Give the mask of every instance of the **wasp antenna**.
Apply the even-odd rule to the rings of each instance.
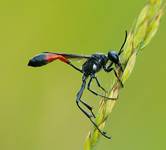
[[[127,30],[125,30],[125,38],[123,43],[119,51],[118,55],[119,55],[123,52],[123,48],[127,40]]]

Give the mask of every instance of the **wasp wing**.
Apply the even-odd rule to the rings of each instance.
[[[59,53],[53,53],[51,54],[61,55],[69,59],[87,59],[91,57],[91,55],[87,55],[75,54]],[[50,53],[48,52],[43,52],[46,53]]]
[[[59,53],[48,52],[44,52],[42,53],[41,53],[37,55],[30,59],[29,64],[28,62],[28,66],[37,67],[39,67],[47,64],[53,61],[58,59],[59,60],[65,63],[69,64],[70,62],[70,60],[76,60],[74,59],[78,60],[87,59],[91,57],[90,55],[83,55],[75,54]]]

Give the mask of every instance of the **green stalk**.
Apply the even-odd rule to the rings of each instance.
[[[116,70],[121,78],[121,79],[124,85],[125,82],[129,77],[130,76],[135,64],[137,55],[152,39],[156,33],[159,27],[161,17],[162,17],[164,9],[164,4],[163,6],[162,0],[148,0],[147,4],[145,6],[140,13],[135,23],[135,24],[131,29],[128,35],[127,41],[124,47],[124,51],[121,55],[121,59],[123,66],[123,68],[125,68],[123,73],[117,68]],[[102,131],[107,123],[108,124],[107,120],[111,113],[116,103],[116,101],[107,101],[101,100],[99,109],[96,120],[96,122],[99,126],[99,127]],[[84,146],[84,150],[93,150],[95,146],[99,140],[101,135],[100,134],[96,128],[93,128],[93,130],[89,132],[86,138]],[[117,79],[113,79],[115,80],[113,85],[108,95],[111,98],[115,98],[119,96],[119,92],[121,88],[121,86]]]

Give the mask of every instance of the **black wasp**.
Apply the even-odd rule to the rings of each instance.
[[[101,88],[105,93],[106,91],[100,84],[100,83],[95,75],[98,72],[102,69],[106,72],[110,72],[113,71],[115,75],[123,87],[123,85],[115,70],[113,66],[114,63],[117,68],[118,66],[123,73],[123,69],[120,60],[119,55],[123,52],[123,48],[126,42],[127,38],[127,30],[125,33],[125,39],[119,51],[120,52],[113,51],[109,51],[107,55],[98,53],[90,55],[84,55],[72,54],[60,53],[44,52],[39,54],[35,56],[29,61],[28,66],[37,67],[39,67],[47,64],[57,59],[69,65],[75,69],[83,74],[82,77],[82,84],[80,89],[77,94],[76,99],[76,103],[78,107],[90,120],[93,124],[103,136],[110,139],[112,137],[107,136],[105,132],[100,130],[98,126],[92,119],[92,118],[96,118],[92,110],[92,107],[90,106],[85,102],[81,99],[83,92],[86,86],[87,79],[90,78],[87,85],[87,89],[94,94],[98,96],[103,97],[107,99],[112,99],[114,98],[109,98],[103,95],[99,94],[93,90],[91,88],[91,84],[92,80],[95,80],[99,88]],[[80,69],[74,65],[73,65],[71,61],[73,59],[86,59],[85,63],[82,65],[82,69]],[[80,103],[86,107],[90,112],[88,112],[81,107]]]

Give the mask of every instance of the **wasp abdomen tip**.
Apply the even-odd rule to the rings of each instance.
[[[39,66],[37,62],[36,64],[35,62],[31,60],[28,62],[28,66],[33,67],[38,67]]]
[[[30,60],[27,65],[28,66],[32,66]]]
[[[28,66],[35,67],[39,67],[47,64],[48,63],[46,57],[46,55],[42,53],[42,54],[37,55],[30,59],[28,63]]]

